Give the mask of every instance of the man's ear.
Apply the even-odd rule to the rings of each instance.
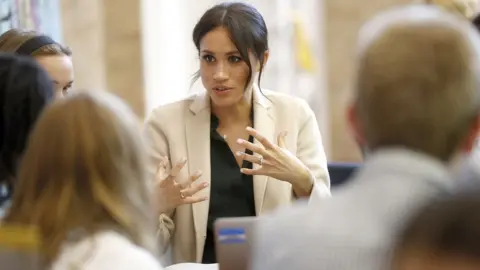
[[[468,133],[463,143],[462,144],[461,151],[464,152],[469,153],[476,148],[477,148],[477,139],[479,138],[480,134],[480,115],[477,115],[474,120]]]
[[[347,107],[346,115],[349,128],[353,135],[355,140],[359,146],[359,147],[363,149],[367,147],[367,145],[363,128],[358,119],[358,116],[356,108],[354,103],[350,103]]]

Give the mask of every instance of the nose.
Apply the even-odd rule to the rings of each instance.
[[[55,98],[63,98],[64,96],[63,89],[61,88],[57,89],[55,89]]]
[[[228,79],[228,71],[226,65],[225,65],[222,63],[218,63],[215,70],[213,77],[214,80],[219,81],[223,81]]]

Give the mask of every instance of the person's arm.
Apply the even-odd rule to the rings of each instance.
[[[152,179],[153,185],[156,185],[155,178],[157,170],[162,158],[169,156],[168,141],[162,129],[161,123],[157,116],[156,111],[153,111],[146,121],[145,126],[144,133],[149,143],[148,147],[150,159],[148,166],[149,173]],[[175,229],[175,225],[173,219],[175,210],[171,210],[163,213],[159,213],[158,222],[158,229],[157,233],[163,253],[166,251],[170,243],[170,239]]]
[[[321,135],[315,115],[306,102],[302,101],[301,107],[302,113],[301,113],[303,121],[300,127],[297,139],[297,150],[296,155],[299,160],[307,167],[310,174],[305,181],[299,181],[297,186],[293,185],[293,189],[295,197],[315,197],[322,198],[330,196],[330,181],[328,171],[327,160],[322,141]]]

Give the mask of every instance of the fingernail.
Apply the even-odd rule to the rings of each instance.
[[[207,182],[205,182],[201,185],[204,187],[208,187],[209,183]]]
[[[245,141],[242,139],[237,139],[237,143],[240,144],[241,144]]]
[[[194,175],[197,176],[201,176],[202,175],[202,171],[199,170],[195,172]]]
[[[180,160],[180,163],[184,163],[188,160],[187,159],[186,157],[182,157]]]
[[[252,131],[254,129],[250,127],[247,127],[246,130],[248,131]]]
[[[236,153],[237,156],[242,156],[242,152],[238,151]]]
[[[242,167],[240,170],[241,174],[242,173],[245,171]]]

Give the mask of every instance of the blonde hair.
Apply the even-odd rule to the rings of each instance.
[[[14,53],[24,44],[28,41],[36,37],[44,35],[36,31],[27,30],[19,29],[11,29],[0,35],[0,52],[9,52]],[[64,55],[71,56],[72,52],[69,48],[58,43],[54,43],[52,44],[45,45],[33,51],[30,55],[34,56]]]
[[[139,123],[131,111],[122,101],[105,93],[95,93],[79,92],[54,103],[44,111],[30,137],[18,174],[18,180],[11,207],[5,219],[7,224],[37,226],[42,237],[42,249],[47,263],[51,263],[57,256],[61,247],[72,233],[80,231],[86,237],[105,229],[116,230],[128,237],[134,243],[155,253],[157,252],[153,212],[151,198],[147,187],[146,158],[144,143],[140,134]]]
[[[444,161],[450,160],[470,131],[480,108],[479,82],[480,66],[480,40],[476,31],[468,21],[440,10],[421,5],[397,9],[382,13],[368,23],[361,32],[358,67],[355,106],[359,121],[363,128],[365,138],[371,149],[386,147],[404,147],[426,153]]]

